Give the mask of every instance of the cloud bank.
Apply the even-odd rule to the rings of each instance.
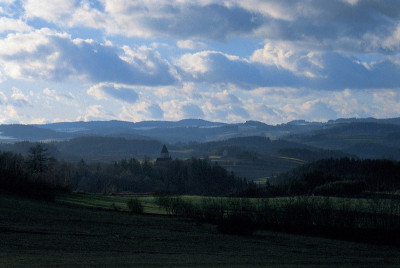
[[[341,117],[367,116],[386,117],[400,116],[400,0],[346,0],[321,1],[317,0],[250,0],[246,1],[188,0],[137,1],[121,0],[2,0],[0,6],[0,122],[20,122],[105,119],[142,120],[162,119],[177,120],[187,117],[234,122],[252,119],[272,123],[285,122],[294,119],[325,120]],[[52,112],[62,101],[67,104],[62,111]]]

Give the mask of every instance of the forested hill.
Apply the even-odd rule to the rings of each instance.
[[[72,161],[110,161],[132,157],[141,160],[147,157],[154,159],[158,157],[163,144],[167,144],[173,158],[188,159],[195,157],[207,158],[244,177],[251,179],[270,177],[305,163],[325,158],[351,157],[365,159],[385,159],[400,160],[400,118],[385,119],[364,118],[366,119],[340,119],[323,123],[298,120],[278,125],[270,125],[255,121],[231,124],[194,119],[177,121],[145,121],[136,123],[119,121],[71,122],[39,125],[0,125],[0,151],[10,151],[26,154],[32,142],[44,142],[54,158]]]
[[[369,159],[364,160],[348,158],[341,158],[339,159],[324,159],[303,165],[288,172],[280,175],[275,178],[275,182],[282,187],[282,192],[291,195],[299,195],[308,194],[350,196],[360,194],[364,192],[394,192],[400,189],[400,162],[382,159],[373,160]]]
[[[355,122],[351,123],[345,123],[333,124],[322,129],[311,131],[307,133],[300,133],[288,135],[284,138],[287,140],[320,148],[334,150],[340,150],[350,154],[354,154],[362,158],[387,158],[400,160],[400,125],[372,122]]]

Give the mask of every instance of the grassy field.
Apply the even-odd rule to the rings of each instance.
[[[132,198],[138,198],[141,202],[144,208],[144,213],[149,214],[158,214],[163,215],[167,213],[164,210],[159,208],[156,204],[153,196],[129,196],[107,195],[85,194],[62,194],[57,196],[56,201],[59,203],[74,205],[90,208],[97,208],[107,210],[124,211],[128,211],[127,201]]]
[[[163,215],[167,214],[165,210],[159,207],[156,203],[156,197],[152,196],[132,195],[110,195],[88,194],[80,194],[61,194],[57,196],[56,201],[59,203],[74,205],[91,208],[97,208],[107,210],[128,211],[127,201],[132,198],[138,198],[143,205],[145,214],[156,214]],[[323,203],[328,199],[333,209],[340,210],[344,209],[350,211],[385,213],[392,213],[400,216],[400,201],[397,201],[397,209],[393,211],[389,211],[394,208],[390,204],[394,201],[389,199],[355,198],[328,197],[311,196],[300,198],[316,205]],[[203,199],[209,199],[225,201],[229,199],[225,197],[214,197],[192,196],[181,196],[182,199],[199,205]],[[287,197],[268,198],[271,205],[278,208],[286,205],[291,200],[296,201],[297,198]],[[257,198],[248,198],[255,205],[263,199]]]
[[[82,195],[63,195],[54,203],[36,201],[0,194],[0,267],[86,267],[90,266],[103,267],[225,267],[338,267],[399,267],[400,248],[345,242],[336,240],[261,231],[251,236],[224,235],[217,232],[214,225],[202,224],[186,219],[164,215],[147,214],[143,215],[134,215],[127,212],[124,203],[129,197]],[[144,202],[152,203],[151,197],[139,197]],[[155,212],[151,204],[145,210]]]

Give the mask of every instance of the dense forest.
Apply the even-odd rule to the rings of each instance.
[[[173,159],[166,161],[153,161],[146,158],[140,161],[134,158],[127,158],[117,161],[100,162],[96,161],[88,162],[82,160],[78,162],[70,162],[52,157],[52,147],[47,147],[38,142],[24,154],[9,152],[0,152],[0,189],[27,195],[49,197],[53,191],[72,191],[96,193],[116,193],[121,192],[144,193],[163,193],[220,196],[224,195],[249,196],[257,197],[264,196],[311,195],[346,196],[354,196],[369,192],[391,192],[400,189],[400,162],[389,160],[380,159],[332,158],[324,159],[308,163],[276,176],[269,178],[266,186],[258,186],[234,175],[216,162],[212,162],[208,159],[191,158],[187,160]]]
[[[29,149],[29,154],[25,157],[20,154],[5,152],[0,154],[0,188],[17,193],[36,195],[38,197],[47,195],[54,190],[63,190],[99,193],[133,192],[138,193],[155,192],[181,194],[212,195],[226,195],[237,191],[241,191],[248,186],[247,182],[234,176],[216,163],[212,164],[209,160],[193,158],[189,160],[173,160],[154,162],[147,159],[140,161],[133,158],[107,162],[93,162],[87,163],[83,160],[77,163],[68,162],[50,157],[47,149],[40,144]]]
[[[308,194],[337,196],[348,196],[357,195],[366,192],[392,192],[400,189],[400,162],[384,159],[362,159],[347,158],[331,159],[323,159],[301,166],[274,178],[275,182],[275,186],[270,186],[270,189],[282,195],[303,195]]]
[[[222,141],[218,141],[202,143],[193,142],[189,143],[167,144],[173,157],[181,159],[202,158],[207,158],[239,176],[250,180],[268,177],[290,170],[304,163],[326,158],[353,157],[351,155],[338,151],[313,148],[309,146],[281,140],[271,140],[266,137],[253,136],[247,137],[233,138]],[[50,155],[60,161],[65,161],[77,163],[83,159],[86,163],[97,162],[109,162],[121,159],[128,159],[133,158],[139,161],[149,158],[153,159],[157,157],[163,144],[159,141],[146,138],[131,139],[124,137],[112,137],[84,136],[65,141],[49,141],[42,144],[47,150]],[[0,143],[0,151],[11,151],[27,158],[29,149],[37,143],[25,141],[13,143]]]

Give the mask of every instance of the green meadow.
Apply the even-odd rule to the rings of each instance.
[[[272,207],[284,209],[287,204],[298,201],[307,202],[316,206],[326,204],[328,200],[331,209],[380,214],[392,214],[400,216],[400,194],[397,194],[398,198],[394,199],[376,198],[352,198],[332,197],[310,196],[262,198],[241,198],[219,197],[210,197],[187,195],[179,196],[182,200],[196,204],[200,204],[205,200],[212,200],[224,203],[229,200],[249,200],[250,203],[256,205],[266,200]],[[104,209],[104,210],[129,211],[127,204],[128,200],[134,198],[140,200],[143,206],[145,214],[155,214],[164,215],[168,213],[155,202],[157,197],[149,195],[132,195],[130,194],[108,195],[81,193],[75,193],[73,194],[59,194],[56,198],[57,203],[81,206],[82,207]]]

